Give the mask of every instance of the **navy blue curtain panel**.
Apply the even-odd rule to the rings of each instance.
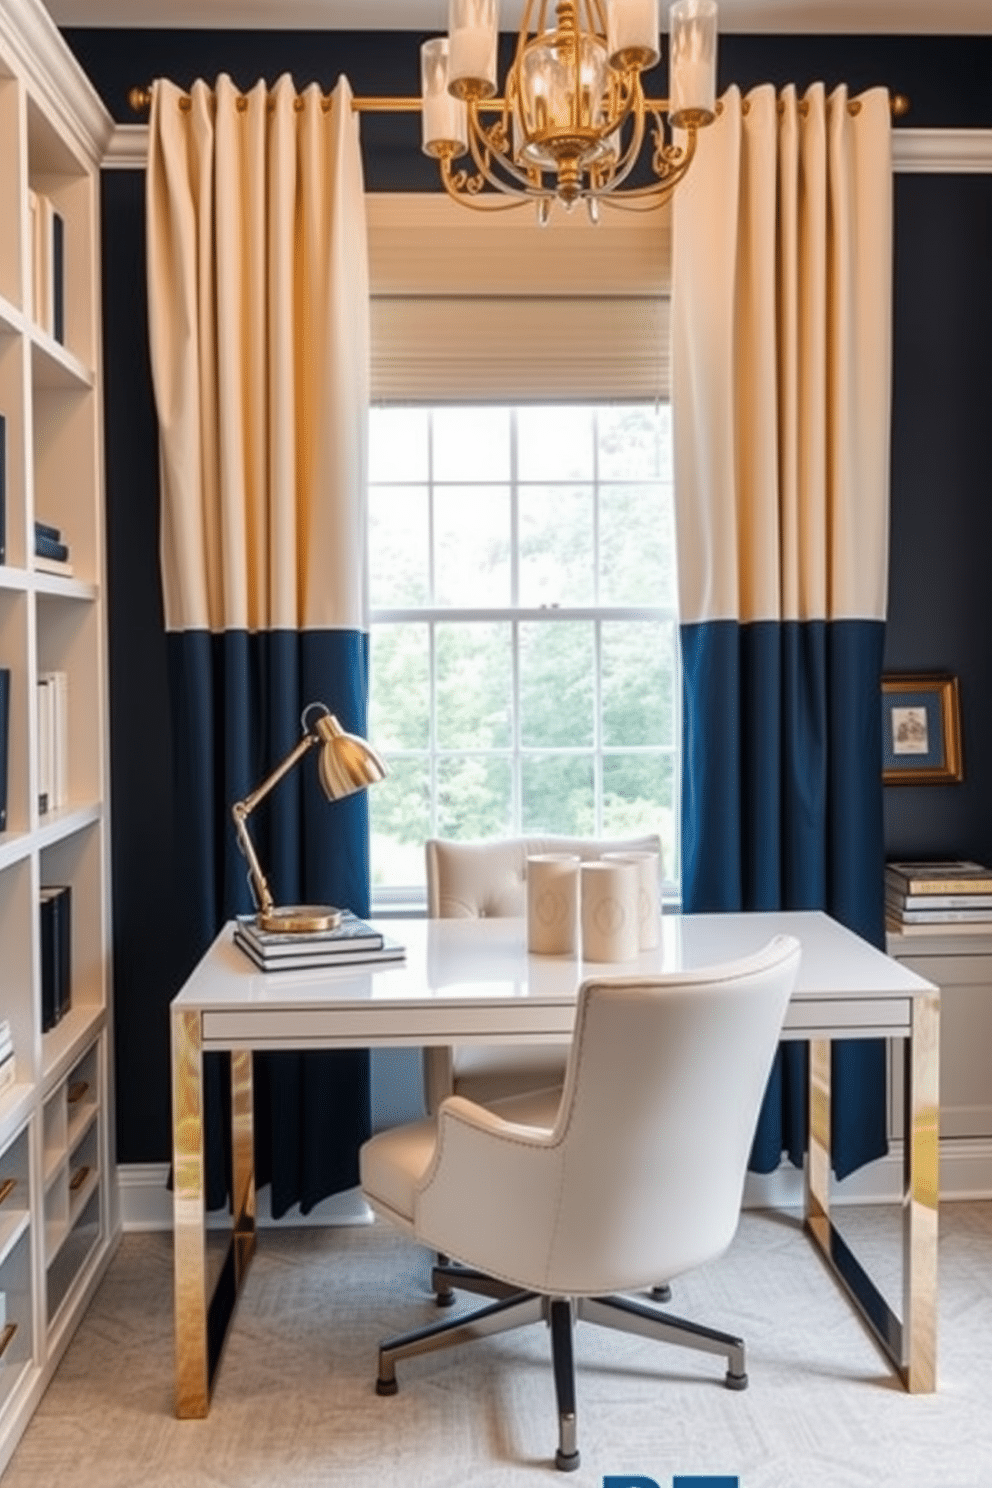
[[[245,860],[238,848],[229,806],[256,787],[300,739],[300,715],[309,701],[324,701],[348,731],[366,735],[368,640],[366,633],[320,632],[210,633],[173,631],[167,637],[174,743],[176,842],[184,878],[185,933],[192,960],[199,959],[228,918],[254,909]],[[256,1181],[271,1184],[271,1210],[277,1218],[298,1202],[303,1213],[326,1196],[358,1184],[357,1149],[370,1133],[369,1074],[367,1050],[256,1055]],[[369,912],[368,808],[366,793],[329,803],[318,786],[313,759],[286,776],[252,815],[250,829],[277,903],[320,902],[348,908],[364,918]],[[208,1111],[207,1202],[214,1209],[227,1203],[229,1170],[229,1088],[220,1060],[209,1061],[205,1099]]]

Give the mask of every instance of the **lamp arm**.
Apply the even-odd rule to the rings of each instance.
[[[274,910],[274,902],[268,884],[247,829],[247,818],[274,787],[318,740],[315,734],[307,733],[262,783],[244,799],[233,804],[231,810],[240,848],[248,863],[251,878],[261,912],[267,914]]]

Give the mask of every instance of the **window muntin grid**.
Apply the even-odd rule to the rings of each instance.
[[[432,835],[468,838],[536,832],[618,835],[657,830],[663,839],[667,885],[677,886],[680,706],[669,405],[657,404],[381,407],[370,415],[371,738],[386,756],[391,775],[369,795],[375,904],[423,899],[423,840]]]

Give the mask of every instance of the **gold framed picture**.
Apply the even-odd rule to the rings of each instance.
[[[936,784],[957,782],[963,779],[958,678],[944,673],[888,674],[882,678],[882,775],[884,784]]]

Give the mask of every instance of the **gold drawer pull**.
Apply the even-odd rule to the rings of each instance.
[[[7,1324],[0,1335],[0,1359],[2,1357],[17,1332],[17,1324],[12,1322]]]
[[[90,1165],[83,1165],[70,1177],[69,1187],[70,1191],[74,1193],[84,1184],[91,1170]]]
[[[9,1177],[0,1181],[0,1204],[2,1204],[9,1196],[16,1186],[16,1179]]]
[[[89,1081],[81,1079],[74,1082],[68,1087],[67,1098],[70,1105],[76,1104],[85,1096],[89,1089]]]

